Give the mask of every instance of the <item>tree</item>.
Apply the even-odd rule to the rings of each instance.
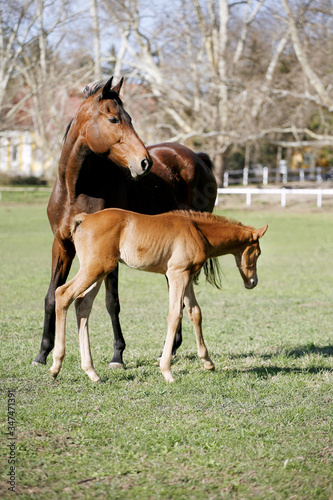
[[[51,153],[60,143],[60,133],[51,134],[63,121],[51,97],[62,95],[64,88],[103,77],[103,71],[113,71],[116,77],[127,76],[126,94],[129,98],[126,104],[136,121],[136,127],[145,141],[178,140],[192,147],[205,150],[215,157],[218,175],[221,180],[229,149],[235,146],[248,163],[254,151],[271,150],[266,144],[280,145],[291,141],[295,144],[311,141],[328,146],[333,144],[333,88],[330,83],[333,64],[333,25],[332,0],[276,0],[176,0],[162,3],[157,0],[86,0],[81,13],[71,1],[57,0],[50,21],[46,21],[51,4],[46,0],[16,0],[15,16],[10,17],[8,7],[1,12],[2,59],[0,65],[3,77],[0,81],[0,96],[10,96],[10,90],[25,85],[29,92],[5,114],[3,123],[31,98],[35,128]],[[7,53],[14,50],[14,65]]]

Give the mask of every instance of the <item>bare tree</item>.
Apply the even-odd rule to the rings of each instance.
[[[52,150],[50,138],[59,118],[51,96],[59,98],[67,84],[102,78],[103,69],[111,68],[116,77],[127,76],[129,83],[125,91],[129,97],[127,105],[136,120],[136,126],[145,141],[177,140],[208,151],[215,156],[218,172],[221,179],[227,152],[234,144],[246,150],[246,158],[250,158],[251,149],[259,150],[263,141],[316,141],[330,145],[333,132],[331,116],[333,109],[333,88],[331,82],[333,35],[332,0],[276,0],[180,0],[178,10],[172,4],[155,0],[87,0],[88,11],[80,16],[80,25],[75,24],[76,12],[71,2],[57,0],[57,9],[46,24],[48,0],[16,0],[15,15],[10,16],[12,5],[1,9],[0,104],[8,96],[9,82],[26,86],[28,91],[18,104],[10,109],[7,116],[14,117],[18,105],[27,106],[27,95],[31,96],[35,126],[46,148]],[[55,32],[62,32],[61,46],[55,44]],[[60,136],[53,134],[53,142]]]

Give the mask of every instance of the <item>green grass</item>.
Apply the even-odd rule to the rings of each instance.
[[[50,277],[50,254],[52,239],[43,204],[19,204],[1,203],[0,208],[0,305],[2,402],[1,406],[2,446],[0,495],[5,498],[10,497],[6,475],[9,471],[7,424],[7,389],[14,388],[16,396],[15,414],[16,492],[22,498],[40,498],[185,499],[237,498],[242,499],[333,499],[332,475],[333,471],[332,413],[333,403],[333,336],[332,317],[333,295],[333,215],[324,211],[302,214],[286,209],[278,213],[228,211],[227,215],[258,227],[268,222],[269,228],[262,241],[262,255],[258,262],[259,284],[255,290],[246,291],[233,259],[229,256],[220,259],[224,275],[223,291],[219,291],[201,282],[196,291],[203,313],[204,337],[217,370],[213,373],[204,372],[197,358],[193,332],[188,319],[184,318],[184,341],[172,366],[176,384],[165,384],[156,361],[165,340],[168,303],[166,283],[163,277],[131,270],[122,265],[120,282],[121,320],[127,343],[125,354],[126,370],[109,372],[108,367],[112,349],[111,327],[104,305],[104,292],[100,292],[94,306],[90,326],[94,365],[105,383],[94,385],[81,370],[73,307],[69,312],[66,357],[58,380],[54,383],[47,372],[53,357],[48,358],[47,367],[31,367],[30,363],[38,353],[43,321],[43,304]]]

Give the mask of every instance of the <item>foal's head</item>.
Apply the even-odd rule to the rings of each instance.
[[[116,86],[112,87],[112,77],[104,85],[100,84],[96,84],[91,87],[87,86],[84,91],[86,99],[80,108],[71,126],[71,127],[77,127],[77,132],[83,140],[86,146],[97,155],[106,156],[118,166],[124,166],[130,169],[132,177],[136,177],[148,173],[152,165],[152,161],[148,152],[143,143],[137,134],[132,124],[131,118],[124,108],[119,93],[123,82],[123,78]]]
[[[247,242],[242,245],[236,250],[235,255],[236,262],[244,282],[244,286],[248,289],[252,289],[256,286],[258,282],[257,271],[257,266],[256,268],[258,258],[261,252],[260,250],[259,239],[264,235],[268,227],[267,224],[264,228],[251,230],[252,235]]]

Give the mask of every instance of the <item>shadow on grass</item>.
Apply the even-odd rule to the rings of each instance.
[[[311,354],[315,354],[319,355],[323,357],[329,357],[333,356],[333,345],[319,347],[312,343],[289,349],[287,347],[280,349],[268,354],[261,354],[257,352],[251,351],[247,353],[233,354],[229,356],[232,359],[239,359],[251,357],[257,357],[263,359],[271,359],[280,355],[284,355],[288,357],[295,358],[300,358],[307,355]]]
[[[243,373],[252,374],[250,373],[256,374],[258,378],[266,379],[270,377],[279,375],[280,374],[310,374],[329,373],[333,373],[333,368],[311,366],[306,368],[290,367],[286,367],[270,366],[268,367],[260,366],[256,367],[225,370],[225,372],[232,376],[236,376]]]

